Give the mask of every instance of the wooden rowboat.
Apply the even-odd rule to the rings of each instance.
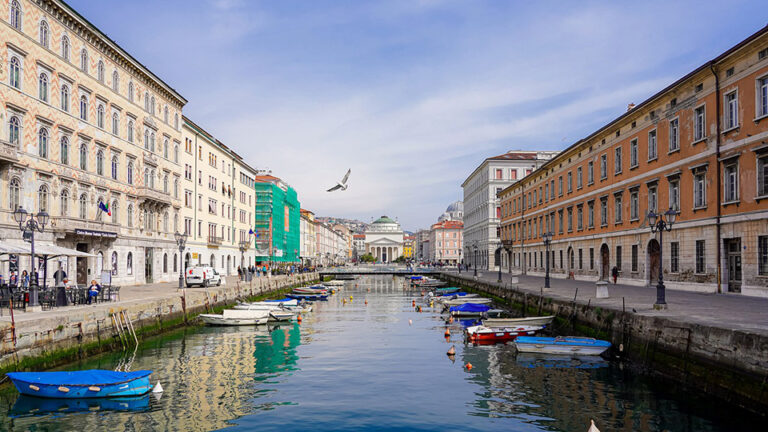
[[[521,325],[527,325],[544,326],[548,325],[553,321],[554,317],[553,315],[549,316],[534,317],[518,318],[488,318],[483,320],[483,325],[490,327],[505,327]]]
[[[14,384],[19,392],[25,395],[47,398],[94,398],[140,396],[147,393],[153,388],[150,384],[149,377],[151,370],[143,370],[131,372],[121,372],[106,370],[84,370],[82,371],[52,372],[12,372],[6,374]]]

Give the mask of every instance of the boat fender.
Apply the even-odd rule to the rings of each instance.
[[[152,391],[154,393],[161,393],[164,391],[162,386],[160,382],[158,381]]]
[[[30,389],[35,391],[39,391],[39,387],[34,385],[29,385],[29,387]]]
[[[69,388],[63,386],[59,386],[61,387],[58,387],[58,391],[65,393],[67,393],[69,392]]]
[[[465,366],[468,371],[471,371],[472,367],[473,367],[471,363],[468,362]]]
[[[302,321],[302,317],[300,313],[297,317],[297,322],[300,324]]]
[[[88,387],[88,389],[89,391],[98,392],[101,390],[100,387],[96,386],[92,386]]]
[[[412,300],[412,307],[413,307],[417,306],[415,304],[415,300]]]

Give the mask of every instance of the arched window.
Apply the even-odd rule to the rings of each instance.
[[[22,10],[20,5],[17,0],[12,0],[10,6],[10,25],[18,30],[21,30],[22,22]]]
[[[9,75],[10,79],[10,85],[15,88],[20,89],[21,83],[20,76],[21,78],[21,63],[19,59],[15,56],[11,58]]]
[[[65,34],[62,38],[61,43],[61,54],[64,59],[64,60],[69,61],[70,57],[70,43],[69,39]]]
[[[178,179],[174,179],[174,183],[173,192],[174,198],[179,198],[179,181]]]
[[[178,113],[175,113],[174,116],[174,128],[178,130],[179,128],[179,117]]]
[[[167,125],[169,122],[169,111],[167,106],[165,106],[164,109],[164,121]]]
[[[169,156],[169,143],[167,138],[165,140],[164,138],[163,148],[164,156],[167,160]]]
[[[117,275],[118,273],[118,257],[117,252],[113,252],[111,255],[111,271],[113,276]]]
[[[129,203],[127,210],[127,226],[130,228],[134,227],[133,226],[133,205]]]
[[[104,64],[102,60],[99,60],[99,61],[97,65],[97,78],[100,82],[104,82],[105,75]]]
[[[130,81],[128,85],[128,97],[129,101],[133,102],[134,100],[134,86],[132,81]]]
[[[64,136],[61,138],[60,145],[60,159],[62,164],[67,165],[68,165],[69,146],[69,142],[68,137]]]
[[[129,120],[127,124],[127,138],[129,142],[133,143],[134,139],[134,129],[133,127],[134,125],[132,120]]]
[[[147,230],[150,225],[148,217],[149,214],[146,208],[143,210],[143,214],[144,226],[141,226],[141,221],[141,219],[139,224],[140,226],[141,227],[138,228]]]
[[[150,134],[150,151],[154,153],[155,151],[155,134],[156,133],[152,132]]]
[[[151,96],[150,107],[150,112],[153,116],[155,113],[155,97],[153,96]]]
[[[96,160],[96,170],[98,175],[103,176],[104,174],[104,153],[101,149],[97,151]]]
[[[149,184],[150,188],[154,189],[155,187],[155,170],[153,169],[150,174],[150,182]]]
[[[178,224],[179,220],[179,216],[177,212],[174,216],[174,232],[178,232],[179,230]]]
[[[80,147],[79,158],[79,165],[81,170],[87,170],[87,159],[88,153],[87,144],[83,143]]]
[[[48,212],[48,197],[49,191],[47,185],[41,185],[38,190],[38,212]]]
[[[129,162],[127,166],[127,183],[132,185],[133,183],[133,177],[134,169],[133,162]]]
[[[126,265],[127,275],[132,275],[133,271],[133,265],[132,252],[128,252],[127,257],[127,263]]]
[[[70,95],[69,86],[65,84],[61,86],[61,109],[66,112],[70,111],[69,110],[69,101]]]
[[[112,71],[112,89],[116,92],[114,93],[119,93],[120,91],[120,74],[117,73],[117,70],[113,70],[115,71]]]
[[[213,254],[211,254],[209,264],[210,266],[215,268],[216,266],[215,255]]]
[[[145,130],[144,139],[144,146],[145,150],[149,150],[149,129]]]
[[[41,20],[39,27],[39,43],[46,48],[50,47],[49,46],[49,28],[47,23],[45,20]]]
[[[167,273],[168,271],[168,254],[166,253],[164,253],[163,258],[163,273]]]
[[[144,186],[147,187],[149,186],[150,180],[150,172],[149,168],[145,168],[144,173]]]
[[[18,117],[14,116],[9,119],[9,133],[8,137],[10,143],[18,145],[20,144],[20,127],[21,125]]]
[[[164,214],[163,221],[163,232],[169,232],[169,215],[167,212]]]
[[[174,162],[177,163],[179,162],[179,147],[176,143],[176,145],[174,145]]]
[[[99,197],[97,200],[96,212],[96,216],[95,220],[101,222],[103,219],[103,213],[106,213],[105,212],[101,210],[102,206],[102,205],[104,201],[102,197]]]
[[[117,171],[118,165],[117,156],[112,156],[112,180],[117,180]]]
[[[20,205],[21,187],[21,181],[17,178],[13,178],[10,183],[9,196],[9,207],[11,211],[15,211]]]
[[[173,272],[176,273],[178,272],[178,254],[174,253],[173,260]]]
[[[87,96],[83,95],[80,99],[80,116],[81,120],[86,121],[88,120],[88,100]]]
[[[97,126],[102,129],[104,128],[105,122],[105,109],[103,105],[99,104],[97,107]]]
[[[145,92],[144,99],[145,111],[149,112],[150,110],[149,104],[150,100],[149,93],[147,92]]]
[[[116,223],[115,224],[119,223],[119,218],[118,211],[119,209],[117,200],[113,200],[110,210],[112,214],[112,223]]]
[[[39,76],[39,99],[44,102],[48,102],[48,75],[45,73],[41,73]]]
[[[79,217],[82,221],[87,219],[87,196],[86,194],[82,194],[79,199]]]
[[[48,159],[48,130],[45,128],[40,128],[38,135],[38,143],[39,157]]]
[[[163,190],[165,194],[168,194],[169,192],[169,179],[167,174],[166,174],[163,179]]]
[[[61,193],[60,198],[60,214],[63,218],[68,216],[68,208],[69,194],[68,190],[64,189]]]
[[[84,47],[81,51],[81,70],[87,73],[88,71],[88,53],[87,51]]]
[[[112,117],[112,133],[115,135],[119,135],[119,114],[115,112]]]

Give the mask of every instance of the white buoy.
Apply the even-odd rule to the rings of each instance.
[[[412,325],[412,321],[413,320],[409,319],[409,325]]]
[[[595,421],[591,419],[590,421],[591,423],[589,428],[587,432],[600,432],[600,431],[597,427],[594,422]]]
[[[161,393],[163,392],[163,388],[160,382],[158,381],[156,385],[153,389],[152,392],[155,393]]]

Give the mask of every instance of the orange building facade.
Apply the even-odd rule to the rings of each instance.
[[[667,288],[711,292],[731,292],[768,297],[768,26],[638,105],[630,105],[626,113],[571,146],[532,173],[499,193],[502,210],[500,233],[511,271],[544,275],[547,257],[542,234],[551,233],[550,272],[553,277],[593,280],[608,279],[614,267],[618,270],[619,283],[656,287],[660,259]],[[676,222],[659,244],[659,234],[651,233],[647,216],[650,210],[663,213],[671,208],[677,212]]]

